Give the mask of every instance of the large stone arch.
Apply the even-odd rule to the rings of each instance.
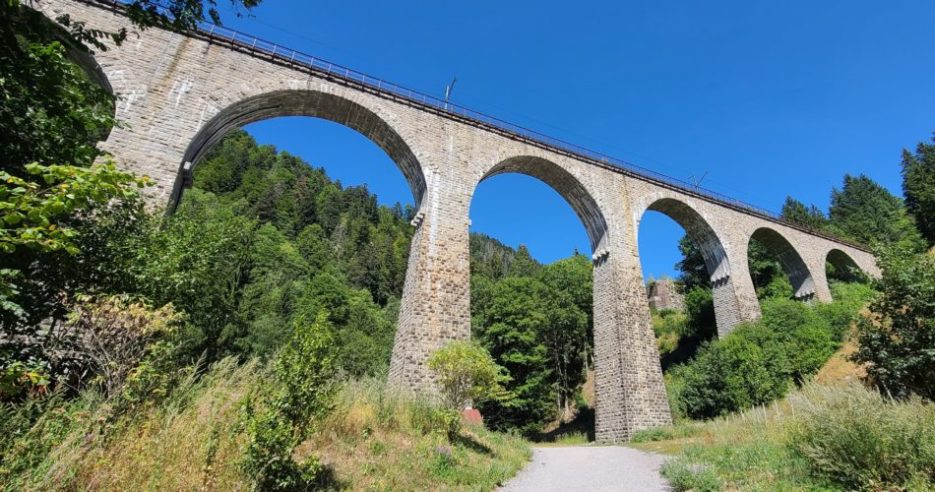
[[[810,300],[816,295],[816,287],[812,274],[802,257],[796,249],[781,233],[770,227],[759,227],[750,235],[750,241],[756,240],[778,259],[793,288],[793,298],[800,300]]]
[[[708,219],[687,201],[671,196],[652,197],[652,199],[639,214],[639,218],[648,210],[662,213],[680,225],[691,240],[701,251],[711,284],[718,336],[724,336],[736,325],[744,321],[733,283],[731,264],[725,241]]]
[[[231,130],[261,120],[284,116],[305,116],[325,119],[348,127],[363,135],[380,147],[395,162],[407,181],[418,209],[426,190],[426,181],[421,164],[403,138],[380,116],[358,103],[337,95],[314,90],[277,90],[246,98],[233,103],[221,110],[199,129],[186,150],[180,167],[179,176],[170,199],[170,209],[176,205],[181,197],[183,187],[190,183],[191,174],[204,154]]]
[[[704,217],[686,202],[673,198],[661,198],[654,201],[647,206],[646,210],[660,212],[672,219],[681,226],[697,247],[701,250],[712,284],[716,284],[730,275],[730,268],[727,259],[727,255],[722,240]]]
[[[524,155],[507,158],[499,162],[485,172],[475,187],[485,180],[497,175],[512,173],[517,173],[533,177],[545,183],[558,193],[572,207],[587,232],[593,253],[597,254],[607,233],[607,222],[594,197],[576,177],[566,169],[552,161],[541,157]]]
[[[832,248],[825,254],[825,265],[829,264],[836,270],[839,277],[854,280],[864,280],[870,277],[872,273],[867,271],[858,264],[853,257],[841,249],[837,248]]]

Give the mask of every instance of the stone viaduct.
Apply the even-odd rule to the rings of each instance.
[[[585,226],[592,247],[597,439],[605,443],[627,440],[636,430],[669,423],[671,419],[641,273],[636,234],[645,211],[662,212],[678,222],[701,249],[713,283],[718,332],[721,337],[739,323],[759,317],[760,309],[748,269],[747,247],[754,236],[778,254],[799,299],[831,300],[825,269],[826,261],[848,262],[875,276],[878,272],[873,256],[863,248],[779,221],[763,211],[500,121],[239,33],[214,27],[183,34],[157,29],[136,33],[117,5],[92,0],[34,0],[31,5],[53,19],[64,14],[93,28],[114,31],[125,26],[131,33],[122,46],[95,53],[98,74],[118,97],[115,114],[121,122],[100,145],[126,169],[150,176],[156,183],[149,198],[172,209],[202,155],[231,129],[262,119],[294,114],[322,118],[353,128],[377,144],[395,161],[411,188],[417,212],[389,378],[392,385],[429,390],[433,382],[423,363],[432,351],[451,340],[470,338],[469,209],[475,188],[484,179],[502,173],[521,173],[543,180],[567,200]]]

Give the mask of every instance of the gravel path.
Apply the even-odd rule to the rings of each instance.
[[[625,447],[607,446],[577,446],[573,447],[548,447],[534,448],[532,460],[519,474],[499,490],[507,492],[532,491],[631,491],[648,492],[669,490],[666,481],[659,475],[659,468],[665,460],[664,456]]]

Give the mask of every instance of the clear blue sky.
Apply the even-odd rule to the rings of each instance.
[[[845,0],[774,2],[486,2],[362,2],[330,0],[265,0],[250,18],[225,17],[226,25],[439,97],[453,76],[458,78],[452,101],[683,179],[707,172],[704,186],[768,209],[778,209],[787,194],[826,209],[831,188],[847,173],[864,173],[900,195],[899,152],[931,137],[935,123],[935,2]],[[547,186],[528,177],[505,175],[482,183],[471,206],[472,230],[484,232],[512,245],[527,244],[536,258],[548,262],[589,247],[584,230],[567,204]],[[247,128],[258,140],[298,154],[348,185],[366,183],[383,203],[413,201],[401,174],[382,152],[366,139],[338,125],[305,118],[269,120]],[[675,244],[682,231],[666,217],[647,215],[639,235],[645,275],[671,274],[679,256]]]

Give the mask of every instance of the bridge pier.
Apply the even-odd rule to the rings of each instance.
[[[428,185],[425,197],[413,223],[416,228],[411,244],[402,299],[390,365],[388,382],[393,387],[418,391],[434,391],[433,376],[425,364],[431,353],[453,340],[469,340],[471,336],[469,232],[468,214],[465,205],[470,202],[452,195],[463,188],[451,177],[429,170],[427,177]]]
[[[656,344],[639,261],[635,229],[619,219],[608,221],[607,254],[595,260],[593,297],[594,311],[594,356],[596,407],[595,436],[599,443],[627,442],[637,431],[671,423],[671,414],[665,389],[658,350]],[[624,218],[630,214],[622,212],[607,214],[612,218]]]

